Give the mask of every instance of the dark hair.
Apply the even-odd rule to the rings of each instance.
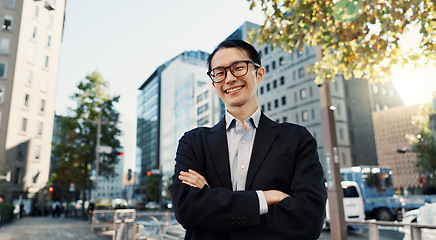
[[[208,66],[209,72],[211,69],[211,63],[212,59],[218,50],[225,48],[237,48],[244,52],[244,53],[248,54],[248,58],[261,66],[261,58],[259,52],[250,44],[242,40],[237,39],[233,39],[231,40],[226,40],[220,43],[218,46],[207,59]]]

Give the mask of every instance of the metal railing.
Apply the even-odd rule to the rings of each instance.
[[[411,240],[423,240],[422,235],[422,229],[436,229],[436,225],[421,224],[413,223],[392,222],[388,221],[366,220],[362,221],[346,221],[347,226],[348,225],[359,225],[368,226],[369,234],[369,240],[378,240],[380,239],[379,234],[379,226],[383,226],[404,227],[410,227],[411,233]],[[328,222],[330,221],[325,221]]]
[[[154,239],[158,240],[169,239],[183,239],[184,233],[185,230],[174,220],[170,220],[174,217],[174,212],[137,212],[133,209],[121,209],[117,210],[94,210],[93,213],[91,225],[91,229],[93,232],[97,229],[109,230],[112,231],[112,240],[133,239]]]

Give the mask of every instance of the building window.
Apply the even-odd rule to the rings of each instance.
[[[313,108],[311,110],[312,119],[315,119],[315,112]]]
[[[279,101],[280,100],[276,99],[274,101],[274,107],[277,108],[279,107]]]
[[[45,100],[43,99],[41,99],[40,112],[45,112]]]
[[[285,115],[283,118],[283,122],[287,122],[287,117]]]
[[[273,83],[273,88],[277,88],[277,80],[274,80]]]
[[[265,112],[265,105],[261,105],[261,111],[264,112]]]
[[[35,17],[38,18],[39,16],[39,6],[36,6],[35,9]]]
[[[16,172],[14,182],[16,184],[21,184],[22,182],[23,174],[21,168],[17,167],[16,170]]]
[[[265,47],[264,52],[266,56],[268,53],[268,47]]]
[[[296,116],[296,121],[294,122],[299,123],[299,114],[297,112],[296,114],[295,118]]]
[[[305,89],[301,89],[300,92],[300,99],[305,99],[307,96],[306,90]]]
[[[6,76],[6,68],[7,70],[6,65],[7,67],[6,63],[0,62],[0,78],[5,78]]]
[[[280,77],[280,85],[284,85],[285,83],[285,79],[282,75],[282,77]]]
[[[282,106],[285,105],[286,105],[286,96],[284,96],[281,98]]]
[[[33,31],[32,36],[33,39],[36,39],[37,33],[37,27],[33,27]]]
[[[10,15],[4,15],[2,25],[2,29],[5,31],[11,31],[13,26],[13,17]]]
[[[377,85],[373,85],[373,91],[376,95],[378,92],[378,86]]]
[[[10,52],[10,39],[8,38],[0,37],[0,54],[9,54]]]
[[[50,47],[51,45],[51,35],[48,35],[47,40],[47,47]]]
[[[199,115],[203,113],[209,109],[209,105],[208,104],[204,104],[204,105],[197,108],[197,115]]]
[[[198,120],[197,122],[197,126],[202,126],[209,123],[209,119],[207,115],[206,117],[204,117]]]
[[[339,128],[339,136],[342,141],[344,139],[343,130],[342,128]]]
[[[272,63],[272,69],[275,69],[276,67],[276,62],[274,60]]]
[[[267,83],[266,88],[267,91],[270,91],[270,83]]]
[[[5,0],[4,5],[5,8],[14,9],[15,9],[16,5],[16,0]]]
[[[308,110],[307,112],[306,110],[302,112],[302,121],[308,121]]]
[[[33,76],[33,72],[29,70],[27,76],[27,84],[31,85],[32,84]]]
[[[197,98],[197,103],[201,102],[202,101],[207,99],[208,97],[208,90],[203,93],[198,95]]]
[[[304,68],[302,67],[303,68],[299,68],[298,73],[299,78],[303,78],[304,76]]]
[[[40,159],[41,150],[41,146],[40,145],[36,145],[35,148],[35,159]]]
[[[45,61],[45,66],[44,64],[45,68],[47,68],[49,67],[49,56],[46,56]]]
[[[267,103],[268,109],[268,110],[272,110],[272,107],[271,102],[269,102]]]
[[[293,76],[293,81],[296,81],[296,71],[293,71],[292,78]]]
[[[31,48],[30,50],[29,48],[28,57],[28,62],[32,63],[33,65],[35,58],[35,49]]]
[[[381,107],[379,103],[376,103],[375,105],[375,109],[376,111],[380,111],[381,109]]]
[[[49,81],[48,77],[43,77],[42,79],[41,86],[40,90],[44,92],[47,92],[48,90],[48,85]]]
[[[280,67],[282,65],[284,65],[284,59],[285,58],[281,57],[279,59],[279,63]]]
[[[0,85],[0,104],[3,104],[4,100],[5,91],[5,87]]]
[[[27,130],[27,118],[22,118],[21,130],[22,132],[26,132]]]
[[[43,124],[44,123],[40,122],[38,124],[38,132],[37,132],[39,136],[40,134],[40,137],[43,133]]]
[[[30,95],[29,94],[25,94],[24,105],[25,107],[29,107],[30,103]]]
[[[260,94],[263,94],[264,92],[264,87],[262,85],[260,88]]]
[[[269,65],[265,65],[267,66],[265,67],[266,73],[269,73]]]

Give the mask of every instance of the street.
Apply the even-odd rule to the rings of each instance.
[[[111,235],[112,231],[103,232],[99,231],[95,232],[91,232],[91,225],[85,220],[77,218],[65,218],[61,216],[60,218],[52,218],[51,216],[43,217],[33,217],[29,216],[21,219],[17,219],[13,222],[0,226],[0,239],[5,240],[26,240],[30,239],[34,240],[57,239],[67,240],[72,239],[95,239],[99,240],[112,239]],[[403,228],[393,227],[380,227],[380,240],[388,240],[411,239],[406,237],[408,230],[404,231]],[[162,235],[173,235],[171,239],[183,239],[183,230],[178,224],[171,221],[170,228],[162,228]],[[359,231],[348,231],[348,239],[353,240],[358,240],[369,239],[368,228],[363,228]],[[144,234],[148,233],[153,229],[152,224],[147,227],[147,224],[138,228]],[[319,239],[322,240],[329,240],[331,239],[329,231],[323,231]],[[151,239],[159,239],[154,230],[153,236],[147,236]],[[142,222],[143,224],[145,219],[138,219],[138,223]],[[146,229],[151,226],[152,229]],[[173,237],[177,234],[177,238]]]

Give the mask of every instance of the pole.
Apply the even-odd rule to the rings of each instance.
[[[331,239],[340,240],[347,240],[347,227],[345,223],[343,203],[343,194],[341,184],[341,180],[339,168],[339,162],[337,150],[337,142],[333,109],[331,106],[331,101],[330,90],[328,80],[324,79],[324,81],[320,87],[321,120],[323,140],[323,149],[325,157],[327,170],[326,176],[328,183],[328,187],[327,191],[330,213],[330,225]],[[317,57],[319,61],[322,56],[321,48],[317,48]]]
[[[95,168],[96,174],[95,179],[95,183],[94,188],[95,186],[94,195],[94,201],[96,205],[98,201],[98,185],[99,167],[100,154],[99,151],[100,140],[101,128],[101,113],[99,113],[98,116],[98,118],[96,122],[97,126],[97,130],[96,149],[96,154],[95,152],[96,158]]]

